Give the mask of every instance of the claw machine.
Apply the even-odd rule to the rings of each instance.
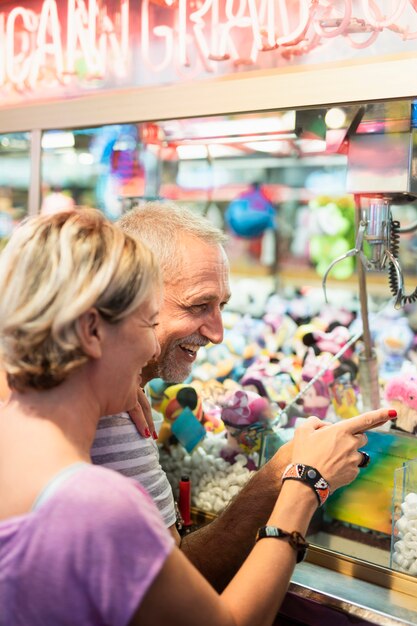
[[[371,334],[368,324],[366,271],[374,272],[368,282],[379,295],[389,295],[389,283],[381,273],[391,265],[390,283],[398,305],[409,295],[404,285],[404,267],[413,271],[414,257],[398,257],[397,243],[402,236],[390,207],[408,204],[405,234],[413,232],[416,165],[414,152],[417,51],[417,3],[413,0],[134,0],[7,0],[0,3],[0,235],[4,240],[18,221],[28,215],[78,204],[98,207],[114,220],[137,202],[161,197],[196,204],[203,213],[216,215],[223,225],[227,206],[245,193],[265,192],[265,203],[282,206],[281,258],[277,261],[277,240],[260,249],[258,241],[234,250],[240,271],[272,278],[273,289],[321,281],[311,267],[300,261],[285,263],[297,247],[303,249],[303,227],[289,207],[302,204],[309,209],[318,189],[330,189],[334,196],[349,192],[355,203],[353,224],[342,247],[330,250],[324,270],[340,257],[359,256],[358,272],[345,285],[360,291],[365,341],[365,376],[374,367]],[[390,505],[395,469],[417,456],[415,432],[380,435],[371,445],[382,467],[377,479],[370,474],[361,489],[342,494],[312,535],[309,561],[298,566],[277,623],[312,623],[416,624],[416,577],[393,567],[389,557]],[[341,526],[336,544],[325,523]],[[368,384],[373,406],[378,401],[371,377]],[[318,258],[324,241],[317,240]],[[346,271],[337,263],[332,271]],[[291,252],[282,242],[291,240]]]

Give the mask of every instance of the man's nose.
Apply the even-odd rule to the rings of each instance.
[[[222,311],[218,310],[205,320],[200,329],[200,333],[206,337],[214,344],[220,344],[223,340],[223,324],[221,312]]]

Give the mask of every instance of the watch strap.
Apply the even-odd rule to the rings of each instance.
[[[314,491],[317,497],[319,506],[322,506],[325,502],[330,494],[330,484],[325,480],[317,469],[311,466],[299,463],[295,463],[293,464],[289,464],[284,471],[282,478],[283,481],[290,479],[291,480],[301,480],[310,486]]]
[[[259,528],[256,537],[256,541],[265,538],[273,538],[286,540],[297,553],[296,562],[299,563],[305,558],[306,552],[309,545],[305,539],[298,531],[288,532],[274,526],[264,526]]]

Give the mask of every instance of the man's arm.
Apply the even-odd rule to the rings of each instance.
[[[255,543],[255,538],[258,528],[266,523],[276,502],[277,497],[281,487],[281,476],[286,466],[291,462],[292,441],[280,448],[271,460],[258,470],[218,518],[208,524],[184,537],[181,543],[181,550],[219,593],[224,589],[246,558]]]

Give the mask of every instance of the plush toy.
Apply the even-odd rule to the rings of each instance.
[[[329,391],[327,386],[323,381],[319,379],[312,384],[302,397],[303,410],[305,416],[309,416],[313,415],[318,417],[321,419],[325,419],[330,404]]]
[[[289,315],[281,315],[270,313],[266,313],[263,318],[265,325],[264,342],[265,346],[269,353],[280,350],[291,341],[297,330],[297,326],[294,320]]]
[[[290,373],[281,370],[281,362],[272,359],[264,354],[256,360],[247,370],[239,382],[247,390],[251,390],[257,392],[260,396],[265,397],[272,403],[275,403],[280,409],[284,409],[288,403],[292,401],[298,393],[299,389]]]
[[[325,419],[330,404],[329,385],[333,380],[333,372],[329,369],[305,391],[302,397],[303,408],[305,416],[315,415],[321,419]],[[322,353],[319,355],[315,355],[312,347],[308,348],[302,370],[302,380],[299,385],[302,391],[318,373],[323,368],[327,365],[333,356],[329,353]]]
[[[261,317],[265,311],[266,303],[271,293],[271,283],[252,278],[238,278],[231,276],[231,298],[228,304],[229,310],[235,311],[247,316],[247,321],[256,325],[256,320],[252,319]]]
[[[240,237],[252,239],[261,235],[267,230],[275,227],[275,212],[274,207],[262,188],[258,184],[254,183],[249,190],[241,194],[234,200],[228,206],[225,213],[225,220],[227,224],[234,233]]]
[[[319,275],[323,276],[332,261],[354,247],[354,213],[355,209],[353,199],[349,197],[334,199],[326,197],[321,197],[310,202],[310,218],[309,231],[310,259]],[[352,257],[347,257],[336,265],[332,271],[332,277],[340,279],[348,278],[354,272],[354,261]]]
[[[338,353],[343,346],[348,342],[351,336],[350,331],[344,326],[336,324],[330,326],[326,332],[318,330],[313,331],[304,335],[303,340],[304,345],[313,347],[316,354],[327,352],[334,355]],[[350,346],[343,355],[349,358],[352,354],[352,349]]]
[[[255,392],[240,389],[233,392],[226,397],[221,413],[221,417],[226,426],[228,443],[235,449],[241,448],[246,452],[253,452],[259,450],[261,445],[261,431],[268,428],[268,424],[273,417],[269,401]]]
[[[213,377],[220,381],[222,381],[230,376],[235,364],[235,359],[226,345],[222,343],[214,345],[210,344],[206,349],[207,361],[215,368]]]
[[[417,370],[399,374],[390,379],[386,385],[385,390],[385,397],[390,406],[397,410],[397,418],[395,422],[395,427],[410,433],[417,434]]]
[[[343,419],[350,418],[358,415],[359,411],[357,405],[357,395],[356,390],[353,384],[350,372],[346,372],[338,376],[335,375],[334,381],[329,387],[332,404],[336,415]]]
[[[346,306],[346,298],[349,298],[349,294],[341,290],[336,290],[332,289],[331,293],[335,301],[344,303],[344,307],[342,308],[338,305],[332,303],[328,303],[323,305],[317,318],[312,319],[313,324],[319,322],[324,325],[328,330],[330,325],[334,328],[335,325],[341,325],[347,327],[349,327],[356,315],[354,312],[358,304],[351,298]]]
[[[174,422],[184,413],[184,429],[197,434],[200,433],[202,439],[204,435],[204,427],[200,429],[195,422],[201,422],[203,417],[203,411],[201,399],[193,386],[184,384],[177,384],[167,386],[161,391],[158,386],[159,396],[151,389],[152,407],[163,415],[164,421],[161,427],[158,438],[158,443],[165,443],[172,434],[176,434],[177,438],[181,439],[174,431],[173,426]],[[160,383],[161,388],[164,383]]]
[[[292,340],[292,348],[295,354],[300,358],[304,358],[306,354],[306,346],[309,345],[307,341],[304,341],[304,337],[314,336],[315,333],[319,331],[324,331],[326,327],[318,322],[317,324],[309,323],[304,323],[299,325],[295,331]]]
[[[381,363],[380,372],[383,379],[387,379],[400,372],[406,354],[410,348],[414,338],[414,334],[410,328],[407,319],[403,316],[395,313],[391,317],[386,319],[387,323],[376,335],[375,340],[375,344],[378,349]]]
[[[225,427],[221,417],[221,409],[225,396],[231,392],[241,388],[238,383],[231,379],[226,379],[222,382],[212,379],[208,381],[194,380],[193,385],[202,401],[204,413],[203,420],[203,425],[206,431],[217,433],[223,431]]]

